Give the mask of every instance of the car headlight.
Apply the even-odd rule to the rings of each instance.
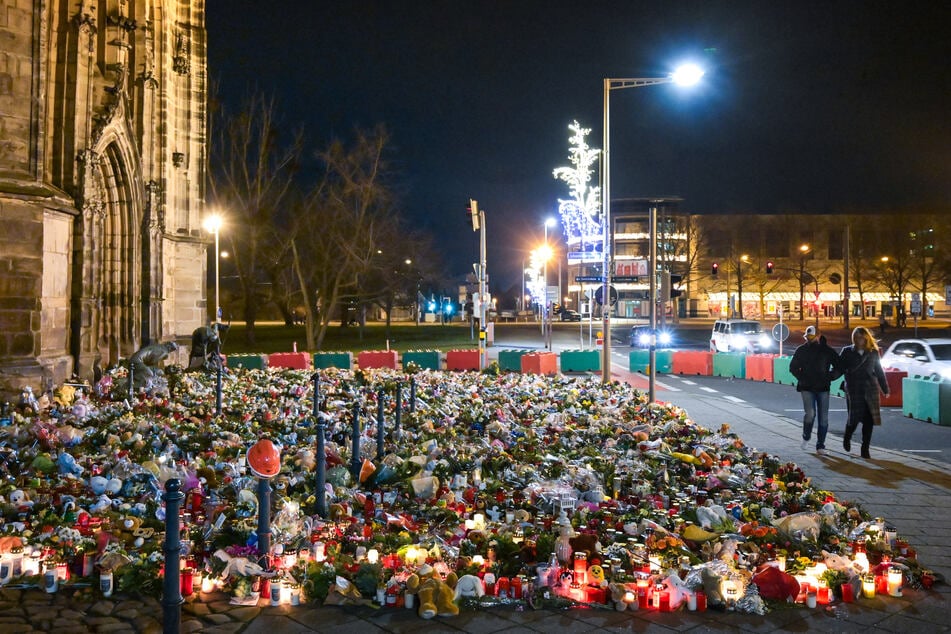
[[[771,347],[771,340],[768,335],[762,334],[759,338],[759,345],[764,348],[768,348]]]
[[[663,345],[671,344],[670,343],[672,339],[670,333],[666,332],[661,332],[658,336],[658,342]]]
[[[947,381],[951,381],[951,367],[944,367],[940,372],[942,379],[943,380]]]
[[[638,336],[638,341],[640,345],[649,345],[650,341],[650,335],[648,334],[642,334]]]

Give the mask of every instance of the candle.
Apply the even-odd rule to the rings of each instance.
[[[888,569],[887,578],[887,588],[889,596],[897,597],[902,596],[902,586],[903,574],[900,568],[892,567]]]
[[[852,583],[847,581],[841,585],[842,599],[844,603],[852,603],[854,600],[854,589]]]
[[[817,602],[820,604],[826,605],[830,603],[830,590],[827,584],[824,580],[820,580],[819,583],[817,595]]]
[[[319,541],[313,543],[311,550],[314,561],[319,563],[325,561],[326,557],[325,544]]]
[[[209,576],[205,576],[202,580],[200,588],[202,593],[209,593],[215,590],[215,581]]]
[[[59,578],[55,567],[52,567],[44,572],[44,588],[47,593],[55,593],[58,589]]]
[[[697,605],[697,593],[687,593],[687,607],[688,611],[696,611],[698,606]]]
[[[696,594],[697,611],[705,611],[707,606],[706,596],[703,591],[698,591]]]
[[[114,590],[113,575],[112,571],[103,571],[100,576],[100,589],[104,597],[110,597]]]
[[[285,579],[280,585],[280,600],[282,604],[289,604],[291,601],[291,582]]]
[[[0,558],[0,585],[5,585],[11,581],[13,575],[12,574],[13,567],[12,562],[12,558],[9,553],[4,553]]]
[[[581,585],[587,585],[587,556],[585,552],[574,553],[574,583]]]
[[[862,593],[864,598],[874,598],[876,595],[876,583],[875,576],[871,574],[866,574],[862,576]]]
[[[367,551],[367,562],[370,564],[377,564],[379,560],[379,553],[378,549],[372,548]]]
[[[276,606],[280,605],[281,601],[281,584],[278,580],[274,580],[270,585],[269,591],[270,603],[271,606]]]
[[[815,608],[817,604],[817,596],[816,592],[811,591],[806,594],[806,601],[807,607],[811,608]]]
[[[854,561],[856,568],[862,572],[867,572],[869,569],[869,561],[866,552],[857,552],[854,557]]]
[[[289,586],[290,596],[290,603],[292,606],[296,606],[300,605],[300,601],[301,593],[299,584],[292,584]],[[378,588],[378,602],[382,604],[383,600],[382,596],[385,588]]]
[[[194,584],[193,569],[189,568],[186,568],[180,571],[180,588],[182,596],[187,597],[194,593]]]

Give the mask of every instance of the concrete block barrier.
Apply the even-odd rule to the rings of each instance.
[[[480,370],[480,366],[479,355],[480,353],[478,349],[461,349],[447,351],[446,356],[446,369],[453,371]]]
[[[713,376],[741,378],[746,378],[746,355],[743,353],[722,353],[718,352],[713,355]]]
[[[773,382],[774,370],[774,360],[777,355],[767,354],[755,354],[747,356],[745,361],[746,365],[745,370],[747,380],[760,381]]]
[[[353,356],[352,352],[315,352],[313,355],[313,365],[315,369],[339,368],[340,369],[352,369],[353,365]]]
[[[382,350],[378,351],[363,351],[358,354],[358,366],[363,369],[374,368],[382,368],[397,369],[397,352],[393,350]]]
[[[558,355],[552,352],[534,352],[525,354],[521,358],[521,373],[546,374],[557,374],[558,370]]]
[[[678,350],[673,352],[672,363],[672,370],[673,374],[692,375],[711,376],[713,373],[713,358],[714,354],[710,351],[682,351]]]
[[[298,369],[302,370],[310,368],[310,354],[307,352],[284,352],[280,353],[273,353],[268,356],[268,366],[274,368]]]
[[[405,370],[408,364],[413,363],[423,369],[434,370],[441,370],[441,357],[439,351],[435,350],[426,350],[424,351],[407,351],[402,354],[402,365]]]
[[[521,358],[529,351],[523,350],[505,349],[507,350],[500,350],[498,358],[499,365],[501,370],[519,372],[521,371]]]
[[[560,353],[561,372],[591,372],[600,371],[601,367],[601,358],[600,351],[596,350],[565,350]]]

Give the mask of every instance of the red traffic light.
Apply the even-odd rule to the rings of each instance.
[[[774,263],[771,261],[767,261],[766,264],[766,273],[768,274],[772,274],[774,270]]]
[[[717,262],[713,262],[711,268],[711,274],[713,277],[717,277],[719,268],[719,264]]]

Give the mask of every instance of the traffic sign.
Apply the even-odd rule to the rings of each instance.
[[[615,287],[611,285],[609,292],[610,305],[613,306],[617,303],[618,299],[618,293]],[[595,293],[595,299],[599,305],[603,305],[603,286],[598,287]]]
[[[575,281],[579,283],[586,282],[594,282],[603,283],[603,278],[600,276],[576,276]]]
[[[789,336],[790,331],[787,325],[783,323],[780,323],[773,326],[772,330],[772,334],[773,338],[777,341],[785,341]]]

